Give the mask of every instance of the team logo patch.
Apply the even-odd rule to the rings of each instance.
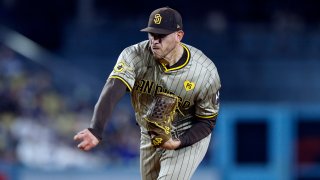
[[[156,146],[161,144],[163,140],[163,139],[159,137],[154,139],[153,140],[153,145],[157,145]]]
[[[117,72],[121,72],[125,70],[126,66],[127,65],[123,62],[119,62],[119,64],[118,62],[114,68],[114,71]]]
[[[184,82],[184,86],[187,92],[188,91],[189,91],[195,88],[195,83],[193,82],[191,82],[187,80],[187,81]]]
[[[162,19],[161,15],[159,14],[155,14],[154,19],[154,23],[156,24],[160,24]]]

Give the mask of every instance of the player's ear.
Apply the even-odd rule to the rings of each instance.
[[[176,36],[176,40],[180,42],[182,39],[184,35],[184,32],[182,30],[178,30],[180,31],[177,31]]]

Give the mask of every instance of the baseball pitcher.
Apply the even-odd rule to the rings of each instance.
[[[141,30],[148,33],[148,40],[143,41],[126,48],[120,54],[116,64],[105,85],[95,106],[90,128],[84,130],[75,135],[74,139],[80,141],[78,148],[87,151],[96,146],[102,138],[103,129],[115,105],[126,92],[130,92],[133,107],[135,112],[136,120],[141,129],[140,156],[140,171],[142,180],[189,180],[206,154],[219,111],[219,92],[221,85],[216,66],[201,50],[181,42],[184,35],[181,15],[175,9],[164,7],[155,10],[151,13],[147,27]]]

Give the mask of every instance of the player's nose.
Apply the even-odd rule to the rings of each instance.
[[[165,36],[159,34],[149,33],[149,38],[152,42],[156,43],[160,43],[162,38]]]
[[[156,44],[161,42],[159,41],[162,39],[156,38],[152,38],[151,40],[152,44]]]

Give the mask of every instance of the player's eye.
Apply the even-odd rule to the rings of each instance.
[[[149,33],[154,39],[162,39],[166,37],[168,35],[164,34],[161,34]]]

